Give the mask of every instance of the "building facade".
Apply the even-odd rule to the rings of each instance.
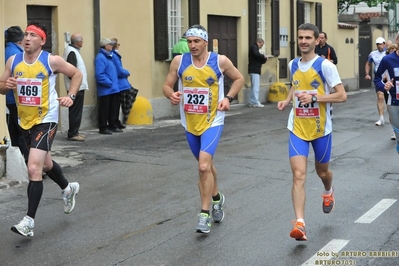
[[[82,129],[96,127],[97,123],[97,99],[94,75],[94,59],[99,49],[99,40],[104,37],[118,39],[121,45],[119,51],[122,56],[124,66],[131,74],[129,80],[133,86],[139,90],[139,95],[148,99],[152,104],[154,119],[178,115],[177,107],[172,107],[162,93],[162,86],[168,71],[171,59],[171,49],[190,25],[202,24],[209,32],[209,50],[228,56],[246,79],[245,87],[237,97],[235,102],[246,103],[250,82],[247,70],[249,46],[260,36],[266,42],[261,51],[269,57],[268,62],[262,66],[261,85],[261,100],[265,103],[268,90],[273,83],[278,82],[289,84],[288,69],[288,62],[299,55],[296,43],[297,26],[305,22],[314,23],[322,30],[328,33],[328,43],[334,47],[338,55],[338,70],[347,90],[358,90],[358,28],[356,23],[338,23],[337,2],[329,0],[235,0],[233,5],[230,0],[143,0],[139,1],[123,0],[114,1],[110,0],[0,0],[0,14],[2,18],[0,25],[3,29],[17,24],[24,29],[28,22],[38,21],[47,26],[49,34],[45,49],[55,54],[62,55],[70,34],[78,32],[84,35],[84,44],[81,53],[87,68],[89,88],[85,95],[84,111]],[[61,108],[60,129],[67,130],[67,108]],[[5,124],[5,115],[0,115],[0,136],[8,135]],[[62,75],[59,75],[57,89],[60,95],[66,95]],[[225,92],[229,89],[229,79],[225,78]],[[0,104],[0,113],[5,114],[5,104]],[[4,59],[4,49],[0,49],[0,57]],[[5,97],[0,96],[0,101],[5,102]],[[4,71],[4,65],[0,65],[0,71]],[[4,43],[4,36],[0,36],[0,40]]]

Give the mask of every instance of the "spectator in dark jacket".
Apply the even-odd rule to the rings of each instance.
[[[6,105],[9,112],[7,115],[7,124],[11,141],[11,146],[18,146],[27,163],[29,151],[25,143],[22,130],[19,125],[18,119],[17,108],[16,102],[14,96],[14,90],[10,90],[6,95]],[[5,62],[12,56],[18,53],[23,52],[22,43],[24,37],[24,33],[19,26],[10,26],[5,32],[6,43],[5,52]]]
[[[112,51],[115,42],[107,38],[101,38],[100,45],[101,48],[95,59],[95,75],[97,88],[98,102],[99,132],[101,134],[105,134],[109,135],[113,132],[123,132],[123,130],[117,127],[117,123],[119,110],[119,98],[120,94],[118,82],[118,76],[116,68],[111,57],[115,56]]]
[[[115,65],[118,75],[118,82],[120,93],[120,106],[122,110],[123,122],[118,119],[117,126],[122,129],[127,127],[124,124],[126,123],[137,95],[138,90],[132,87],[128,80],[130,73],[127,69],[123,68],[122,61],[122,57],[119,53],[119,49],[120,45],[117,38],[113,38],[110,40],[115,41],[113,48],[113,53],[114,55],[112,59]],[[118,115],[119,118],[119,112]]]
[[[322,57],[327,59],[331,62],[336,65],[337,63],[337,57],[334,48],[328,44],[327,43],[327,34],[324,32],[320,32],[319,35],[319,43],[315,48],[315,53]]]
[[[261,72],[262,64],[266,63],[267,57],[258,51],[263,47],[264,43],[263,39],[259,38],[255,43],[251,45],[249,52],[249,57],[248,72],[250,76],[251,80],[251,86],[249,103],[249,107],[264,107],[264,105],[260,103],[259,99],[260,77]]]

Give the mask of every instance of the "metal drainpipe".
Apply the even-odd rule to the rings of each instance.
[[[101,36],[101,32],[100,15],[100,0],[93,0],[93,16],[94,36],[94,52],[95,50],[94,58],[98,53],[100,49],[99,44]]]
[[[296,43],[295,40],[295,11],[294,13],[295,7],[295,0],[290,0],[290,19],[290,50],[291,60],[295,58],[296,57],[295,52],[296,49],[295,44]]]

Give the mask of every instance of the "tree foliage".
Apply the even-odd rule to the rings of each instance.
[[[374,7],[379,5],[383,3],[384,4],[383,6],[385,10],[393,9],[395,4],[396,4],[397,0],[370,0],[366,1],[358,0],[337,0],[338,8],[339,13],[341,13],[348,10],[349,6],[352,5],[356,5],[362,2],[366,3],[369,7]]]

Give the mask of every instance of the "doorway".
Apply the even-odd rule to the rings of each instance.
[[[42,25],[47,31],[47,37],[45,45],[43,46],[43,50],[47,51],[48,52],[53,53],[52,48],[52,7],[46,6],[27,5],[27,20],[28,24],[34,22],[36,22]]]
[[[365,77],[366,76],[365,69],[365,65],[368,59],[368,56],[372,50],[371,30],[370,26],[366,23],[360,23],[359,26],[359,89],[372,87],[372,80],[366,80]],[[370,74],[374,72],[374,68],[372,65],[371,70],[372,71]]]
[[[237,67],[237,17],[219,16],[209,15],[208,18],[208,49],[209,51],[213,51],[219,54],[227,56],[232,62],[235,67]],[[224,91],[225,95],[229,92],[232,82],[230,78],[224,75]]]

